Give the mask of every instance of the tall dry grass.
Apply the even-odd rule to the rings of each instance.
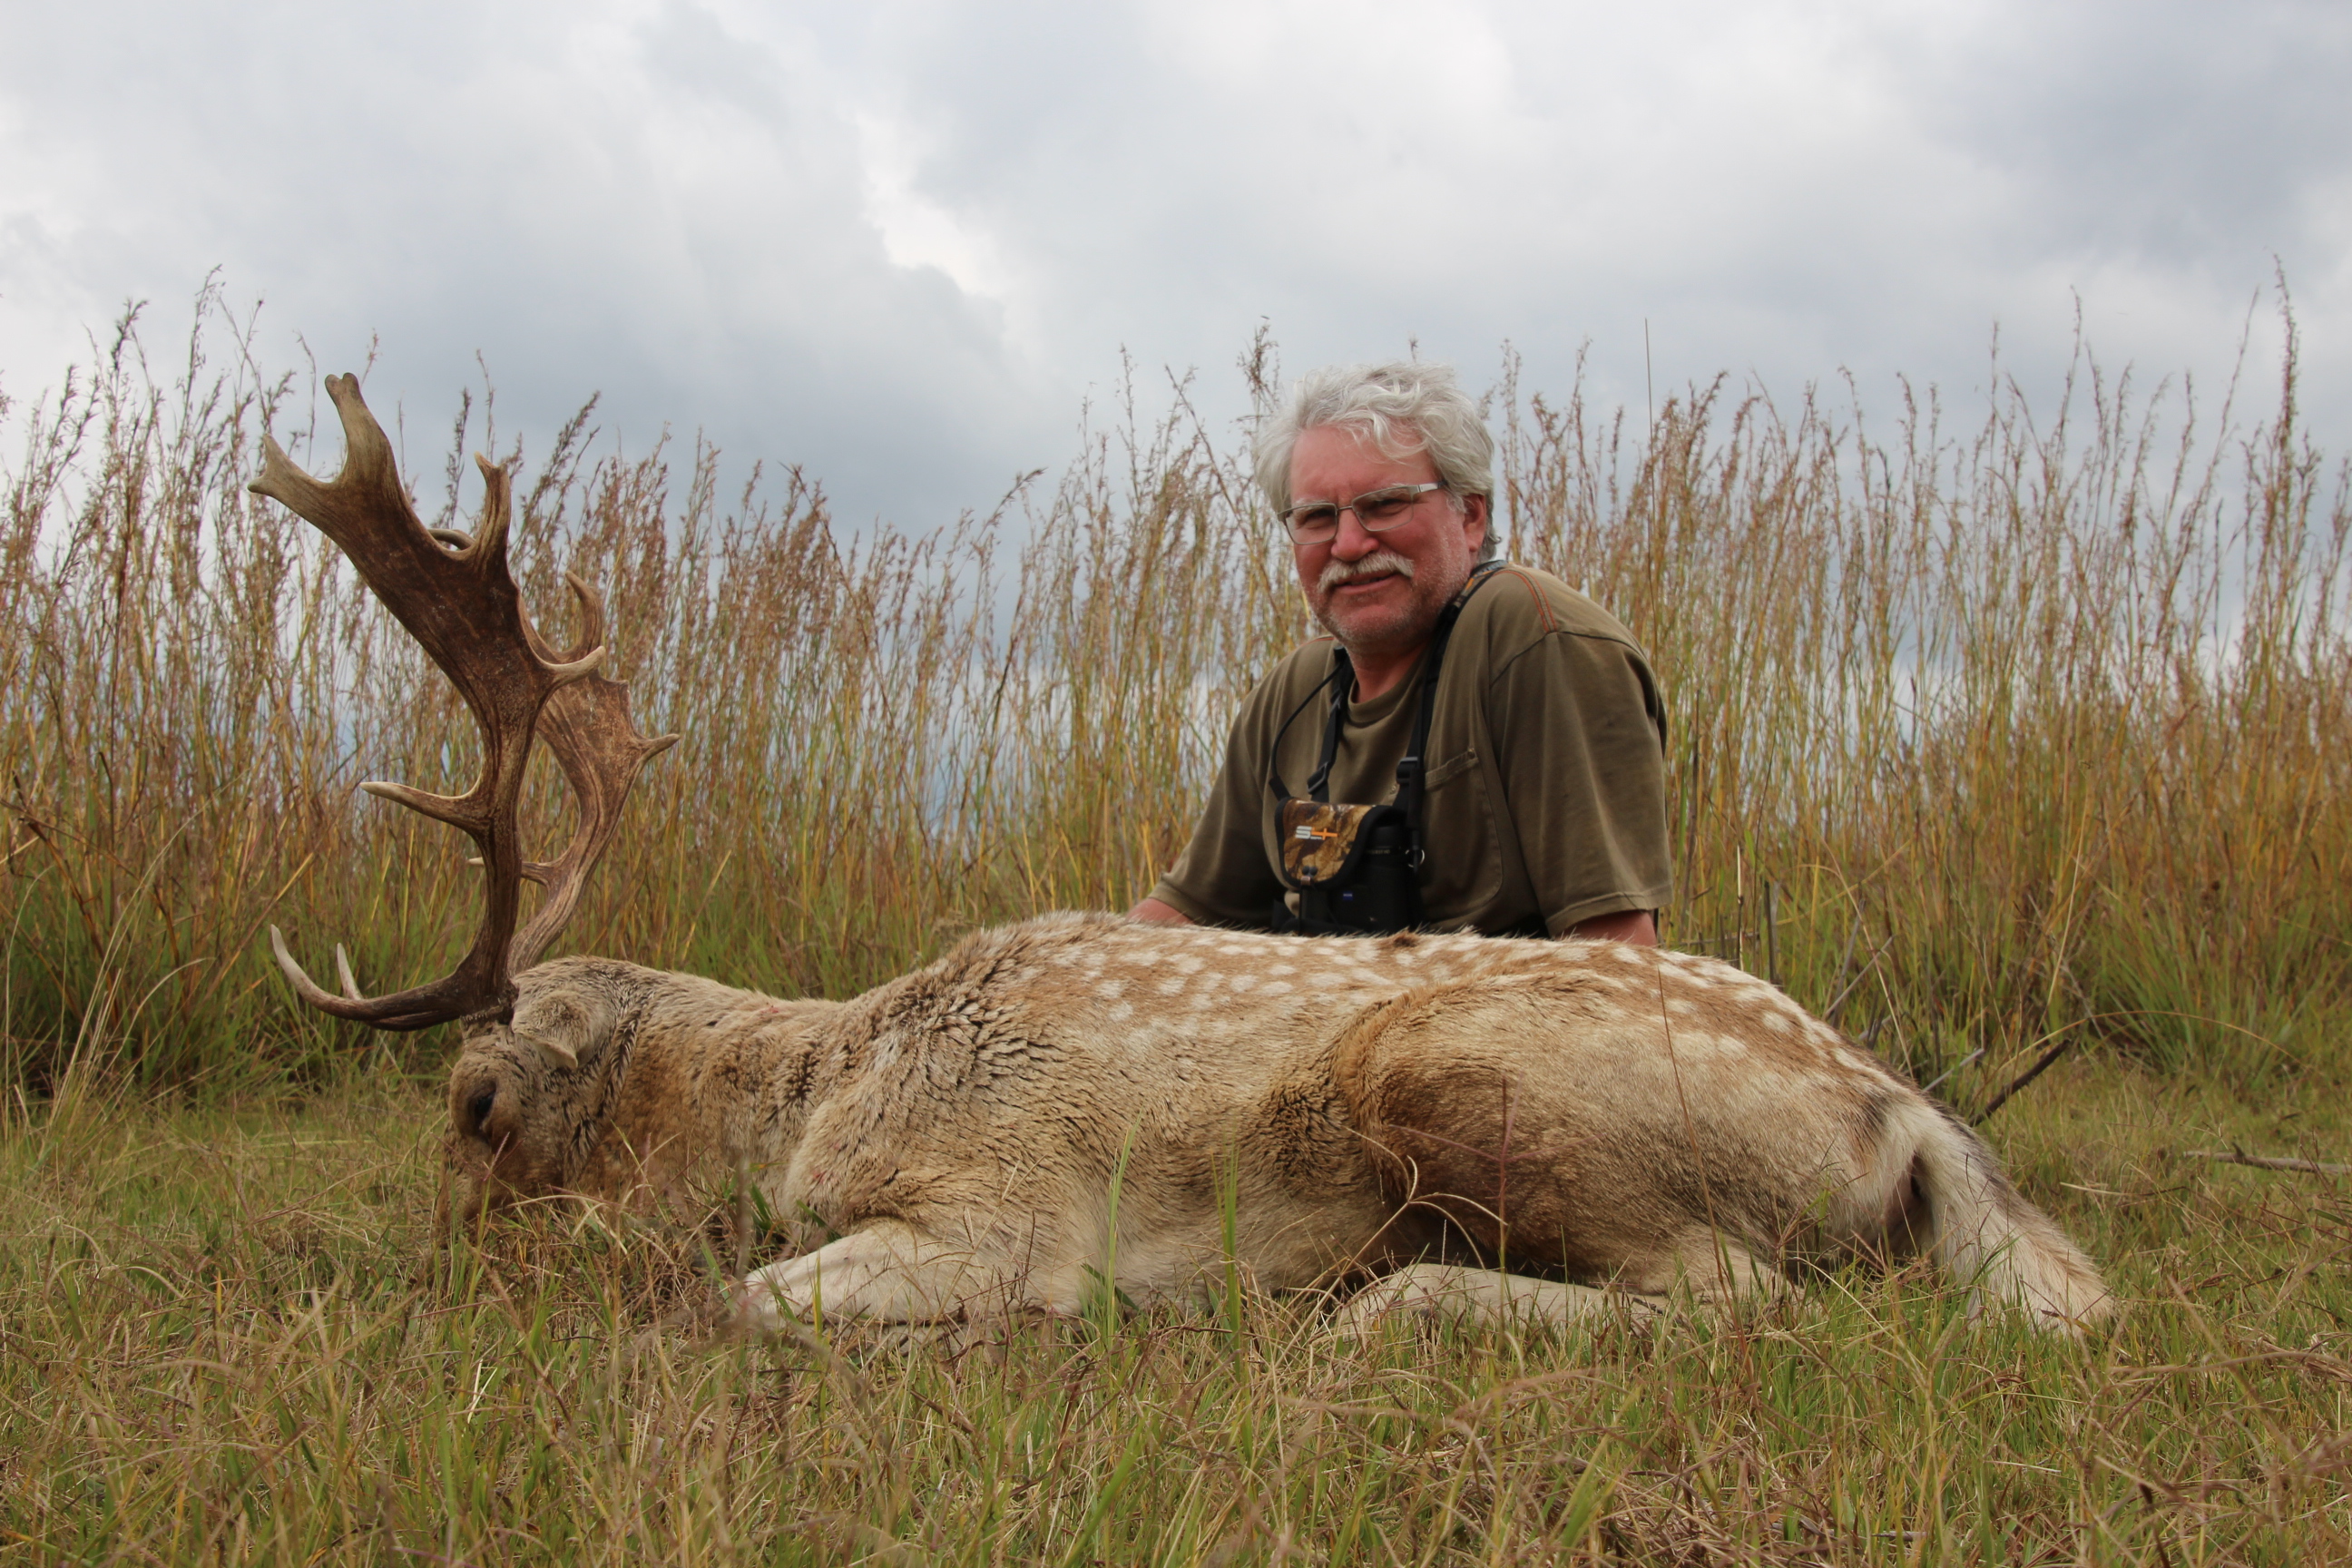
[[[2079,353],[2060,406],[2041,424],[2014,384],[2000,383],[1979,422],[1957,426],[1934,395],[1906,395],[1889,435],[1879,435],[1856,399],[1839,413],[1810,395],[1792,411],[1711,384],[1671,403],[1643,441],[1571,396],[1510,419],[1508,487],[1522,553],[1595,592],[1641,632],[1664,672],[1675,724],[1672,780],[1685,900],[1679,929],[1762,967],[1766,884],[1789,888],[1782,967],[1818,1006],[1842,996],[1879,1020],[1896,1056],[1934,1065],[1984,1046],[1995,1058],[2079,1026],[2174,1064],[2215,1048],[2259,1065],[2341,998],[2347,858],[2346,632],[2347,490],[2295,421],[2293,321],[2284,374],[2267,415],[2242,422],[2233,394],[2214,412],[2168,386],[2146,398]]]
[[[1907,395],[1892,424],[1811,395],[1791,408],[1717,383],[1670,401],[1650,428],[1503,380],[1495,402],[1511,552],[1588,587],[1647,642],[1667,687],[1679,898],[1668,940],[1738,957],[1930,1074],[1977,1055],[1948,1089],[1972,1091],[2052,1043],[2104,1037],[2158,1061],[2263,1065],[2305,1049],[2341,1011],[2351,816],[2343,753],[2347,487],[2295,423],[2293,365],[2261,417],[2139,394],[2084,359],[2062,406],[2035,416],[2013,386],[1968,420]],[[580,414],[542,453],[499,446],[487,407],[460,409],[446,467],[409,460],[427,518],[462,513],[459,452],[484,444],[520,465],[518,562],[530,604],[561,623],[561,568],[605,584],[642,724],[686,737],[650,773],[566,943],[779,990],[847,993],[902,970],[969,927],[1058,905],[1123,907],[1181,847],[1239,695],[1306,627],[1301,605],[1234,441],[1179,398],[1157,423],[1116,406],[1062,474],[934,531],[836,529],[815,480],[793,469],[731,485],[709,447],[666,441],[632,458]],[[455,835],[355,795],[361,778],[463,783],[476,742],[454,699],[320,538],[242,488],[264,428],[326,472],[341,459],[313,387],[257,372],[247,338],[207,298],[184,361],[159,371],[127,318],[107,353],[20,414],[0,566],[0,777],[8,825],[0,1079],[36,1096],[103,1076],[182,1087],[309,1075],[366,1040],[301,1015],[275,980],[257,933],[274,921],[314,958],[339,939],[376,986],[437,973],[467,942],[476,904]],[[551,775],[534,789],[551,840],[566,829]],[[1275,372],[1262,342],[1243,365],[1261,398]]]

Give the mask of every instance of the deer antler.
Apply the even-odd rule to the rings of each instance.
[[[595,673],[557,689],[541,711],[536,738],[549,746],[578,800],[582,819],[571,843],[554,863],[523,862],[520,875],[548,889],[540,910],[509,944],[507,967],[511,974],[532,967],[549,942],[570,921],[586,879],[618,822],[622,805],[644,763],[676,742],[677,734],[646,737],[635,731],[627,708],[627,685]],[[604,605],[601,594],[568,571],[565,581],[576,598],[584,627],[572,653],[553,657],[528,619],[524,626],[541,658],[562,664],[603,643]],[[434,530],[434,537],[458,548],[471,545],[471,537],[455,530]]]
[[[478,458],[488,489],[476,535],[425,529],[399,483],[389,443],[363,403],[355,377],[331,375],[325,384],[343,425],[347,449],[343,470],[327,485],[304,473],[267,437],[263,471],[247,488],[278,500],[320,529],[342,549],[366,583],[456,686],[481,728],[485,754],[481,775],[465,795],[438,795],[395,784],[369,782],[362,788],[461,829],[475,840],[484,869],[486,911],[473,945],[454,972],[429,984],[372,999],[361,994],[340,945],[335,952],[342,995],[327,993],[310,979],[272,926],[272,950],[303,1000],[327,1013],[387,1029],[408,1030],[462,1017],[501,1015],[512,1006],[512,969],[536,955],[576,902],[581,881],[607,838],[636,768],[676,738],[646,741],[628,726],[625,685],[594,676],[604,659],[602,600],[574,577],[589,634],[572,655],[552,658],[526,616],[508,562],[509,479],[503,468]],[[583,802],[582,827],[554,868],[549,900],[520,942],[513,942],[523,877],[549,881],[550,869],[524,865],[517,812],[530,747],[543,710],[551,717],[550,742]]]
[[[627,709],[628,686],[596,673],[558,689],[541,712],[538,736],[548,745],[577,797],[581,817],[571,843],[553,863],[525,863],[521,874],[546,888],[541,906],[508,949],[510,973],[529,969],[573,913],[587,876],[616,826],[626,796],[644,763],[677,742],[676,733],[649,738],[635,731]],[[568,661],[603,645],[604,607],[602,595],[576,575],[566,573],[566,581],[579,604],[583,629],[572,650],[557,662]],[[525,624],[543,658],[535,630]]]

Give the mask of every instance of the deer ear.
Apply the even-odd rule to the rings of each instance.
[[[542,1059],[550,1065],[571,1068],[578,1068],[579,1060],[576,1047],[567,1041],[543,1034],[517,1031],[521,1037],[537,1049]]]
[[[613,1023],[610,1009],[598,999],[567,994],[564,988],[530,995],[518,1006],[512,1032],[535,1048],[545,1064],[566,1068],[577,1068],[584,1057],[595,1052],[610,1031]]]

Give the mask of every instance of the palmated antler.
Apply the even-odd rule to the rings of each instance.
[[[577,798],[581,820],[564,851],[551,863],[526,862],[521,874],[546,889],[540,909],[511,942],[509,952],[509,973],[529,969],[573,914],[587,876],[614,832],[628,793],[644,763],[677,742],[676,733],[649,738],[635,731],[627,709],[628,686],[593,672],[556,690],[542,711],[537,736],[550,748]],[[555,662],[561,664],[604,646],[604,597],[576,575],[566,573],[566,580],[580,605],[583,629],[572,650]],[[526,622],[538,652],[547,652]]]
[[[594,674],[605,658],[601,600],[583,583],[571,579],[589,625],[580,647],[563,658],[551,658],[524,612],[509,564],[509,489],[505,469],[478,458],[488,489],[476,535],[425,529],[399,483],[390,445],[363,403],[354,376],[330,376],[325,384],[343,425],[347,451],[341,473],[324,485],[302,471],[267,437],[263,471],[248,487],[310,521],[340,546],[370,587],[457,687],[483,731],[484,764],[475,785],[460,796],[437,795],[395,784],[368,782],[362,788],[457,827],[474,838],[484,868],[486,910],[474,943],[455,971],[429,984],[372,999],[360,993],[340,945],[335,952],[342,995],[325,992],[296,963],[274,925],[269,935],[278,961],[303,1000],[327,1013],[388,1029],[409,1030],[463,1017],[502,1015],[512,1006],[512,973],[533,959],[576,904],[581,882],[605,842],[636,769],[676,737],[637,737],[627,721],[625,687]],[[543,710],[560,764],[582,797],[582,828],[552,868],[527,867],[521,856],[518,807],[530,747]],[[514,937],[524,877],[549,884],[547,904],[520,941]]]

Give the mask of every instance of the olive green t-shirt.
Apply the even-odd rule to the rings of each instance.
[[[1511,565],[1493,573],[1465,606],[1443,659],[1426,757],[1424,906],[1433,928],[1556,936],[1595,916],[1663,908],[1672,891],[1664,791],[1664,712],[1653,671],[1629,632],[1591,601],[1542,571]],[[1333,640],[1324,636],[1291,653],[1244,701],[1212,799],[1185,852],[1151,895],[1197,921],[1265,927],[1284,896],[1268,761],[1276,745],[1284,790],[1303,796],[1320,750],[1329,699],[1315,690],[1330,674]],[[1351,703],[1327,791],[1334,804],[1389,803],[1418,711],[1419,668],[1374,700]]]

